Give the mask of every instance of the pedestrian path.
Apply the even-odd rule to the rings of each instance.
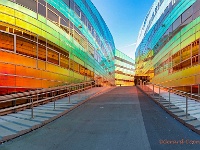
[[[169,91],[161,89],[160,90],[160,98],[159,95],[159,88],[154,86],[154,95],[153,92],[153,86],[151,85],[144,85],[142,86],[138,86],[138,87],[151,97],[162,107],[178,120],[184,124],[189,127],[193,130],[199,133],[200,133],[200,102],[194,100],[189,97],[186,99],[187,98],[173,93],[169,93]]]
[[[97,87],[90,89],[70,96],[70,100],[69,102],[69,97],[66,97],[56,101],[54,104],[54,102],[50,102],[46,104],[35,107],[34,106],[33,113],[33,118],[32,115],[32,109],[26,109],[26,110],[15,113],[9,114],[4,116],[0,116],[0,143],[7,140],[11,139],[26,133],[38,128],[50,122],[72,110],[91,98],[98,95],[110,90],[114,88],[115,87]]]

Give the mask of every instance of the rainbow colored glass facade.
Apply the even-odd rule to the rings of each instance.
[[[200,52],[199,48],[200,28],[200,0],[156,0],[152,6],[143,23],[139,34],[137,42],[136,57],[136,75],[141,76],[149,76],[152,82],[168,86],[174,87],[188,91],[195,90],[195,86],[200,83]]]
[[[0,93],[2,94],[29,89],[42,88],[57,86],[65,84],[96,80],[100,84],[105,84],[114,85],[114,59],[113,61],[115,47],[112,36],[103,19],[90,0],[1,0],[0,3]]]
[[[112,36],[103,19],[90,0],[1,0],[0,3],[0,93],[2,94],[29,89],[42,88],[57,86],[65,84],[96,80],[100,84],[105,84],[114,85],[114,62],[113,60],[115,47]]]
[[[134,84],[134,60],[125,54],[120,51],[116,49],[115,54],[115,85],[120,86],[133,86]]]

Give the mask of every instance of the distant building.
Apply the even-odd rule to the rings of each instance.
[[[197,92],[197,87],[200,82],[200,51],[199,47],[200,29],[200,0],[155,0],[155,1],[148,13],[142,25],[138,38],[136,47],[137,47],[135,55],[136,55],[136,76],[145,76],[150,78],[151,82],[180,89],[187,91]]]
[[[90,0],[0,0],[0,94],[4,94],[12,92],[23,91],[29,89],[44,88],[68,84],[94,80],[101,85],[114,85],[114,53],[115,47],[112,35],[98,11]]]
[[[120,51],[116,49],[115,54],[115,84],[118,86],[133,86],[134,84],[134,60],[125,54]]]

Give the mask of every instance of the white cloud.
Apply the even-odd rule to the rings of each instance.
[[[136,45],[136,43],[133,43],[119,48],[120,49],[130,47]]]

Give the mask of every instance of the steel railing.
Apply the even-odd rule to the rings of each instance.
[[[200,95],[193,94],[186,92],[174,89],[171,87],[169,87],[161,85],[148,82],[149,83],[143,82],[142,86],[141,84],[140,86],[143,91],[145,91],[146,85],[151,86],[152,86],[152,91],[148,86],[147,92],[150,96],[151,94],[153,98],[157,97],[154,95],[158,94],[158,99],[159,103],[161,100],[161,96],[162,98],[160,91],[161,89],[168,92],[169,93],[168,96],[168,104],[169,104],[168,108],[171,108],[171,93],[173,93],[183,97],[185,97],[185,114],[187,119],[188,117],[188,97],[189,97],[194,100],[196,101],[200,101]],[[155,87],[159,88],[158,89],[158,93],[155,92]]]
[[[54,102],[54,109],[56,109],[56,100],[57,100],[64,97],[68,97],[68,103],[70,103],[70,97],[72,94],[79,93],[96,86],[94,81],[88,81],[90,82],[86,82],[75,84],[73,84],[56,87],[42,89],[36,90],[32,90],[24,92],[19,93],[0,96],[0,106],[5,106],[5,107],[0,109],[0,115],[4,115],[6,114],[15,112],[29,108],[31,109],[31,116],[33,119],[34,115],[34,111],[33,108],[36,106],[50,102]],[[9,105],[12,104],[12,106]],[[7,104],[8,106],[5,105]]]

